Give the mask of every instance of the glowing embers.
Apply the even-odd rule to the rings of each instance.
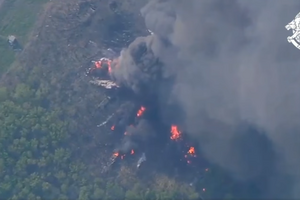
[[[127,154],[120,154],[119,152],[115,152],[115,154],[114,152],[111,158],[114,160],[118,157],[121,157],[119,158],[124,159],[126,155]],[[131,149],[130,154],[131,155],[133,155],[135,153],[134,149]]]
[[[138,116],[136,117],[141,117],[145,111],[147,109],[145,107],[141,106],[141,107],[138,111],[136,115]]]

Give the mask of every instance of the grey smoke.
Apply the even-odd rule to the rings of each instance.
[[[138,123],[134,126],[128,126],[126,129],[126,134],[123,138],[120,145],[119,144],[117,150],[123,152],[121,153],[126,153],[130,152],[131,149],[137,148],[141,144],[150,138],[153,134],[153,130],[151,126],[146,120],[142,119],[138,121]]]
[[[281,197],[300,198],[300,146],[300,51],[285,39],[293,33],[285,29],[285,25],[289,23],[300,10],[300,1],[296,0],[283,1],[279,0],[250,1],[242,0],[151,0],[141,11],[148,28],[156,34],[145,37],[137,38],[122,54],[120,58],[120,69],[113,74],[118,81],[138,92],[145,88],[151,91],[157,90],[159,94],[165,89],[160,81],[160,77],[175,77],[175,84],[168,99],[164,96],[163,102],[171,102],[176,101],[185,112],[185,119],[180,126],[193,137],[198,139],[205,156],[211,161],[223,167],[233,174],[238,180],[262,180],[260,186],[264,191],[264,197]],[[244,123],[250,124],[262,131],[254,131],[246,126],[240,126]],[[144,53],[138,56],[136,50],[143,48]],[[284,187],[293,183],[290,191]]]

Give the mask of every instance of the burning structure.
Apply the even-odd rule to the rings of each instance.
[[[95,65],[88,69],[87,74],[91,74],[95,76],[102,76],[107,77],[108,73],[112,72],[111,71],[111,62],[113,62],[109,59],[104,57],[96,61],[92,61],[93,64]]]
[[[119,57],[106,63],[105,75],[121,89],[126,88],[134,94],[132,100],[136,106],[137,113],[124,129],[124,139],[118,149],[114,152],[110,163],[114,163],[117,158],[129,153],[135,148],[147,153],[147,160],[151,159],[148,148],[155,152],[154,147],[145,145],[146,141],[155,140],[158,155],[163,155],[174,142],[178,146],[187,165],[197,161],[199,151],[210,162],[222,167],[235,179],[255,189],[256,194],[263,198],[300,197],[299,193],[296,189],[300,182],[299,175],[298,137],[300,109],[298,105],[300,97],[297,89],[300,83],[297,78],[300,74],[299,58],[286,42],[270,43],[270,35],[265,33],[260,25],[253,23],[259,19],[261,24],[270,24],[264,16],[287,16],[288,10],[295,10],[299,2],[294,1],[284,6],[279,0],[272,1],[272,9],[264,3],[257,2],[252,5],[241,1],[231,0],[225,2],[220,0],[204,1],[192,0],[187,5],[184,1],[168,0],[151,0],[141,11],[148,29],[154,34],[144,37],[139,37],[120,53]],[[273,42],[285,37],[281,32],[272,34]],[[273,20],[274,23],[282,22],[282,28],[293,16],[289,18]],[[198,143],[190,145],[187,138],[191,138]],[[276,24],[271,24],[270,29],[278,28]],[[266,52],[270,45],[275,47],[270,51]],[[102,61],[99,66],[102,71]],[[282,48],[285,53],[281,56]]]

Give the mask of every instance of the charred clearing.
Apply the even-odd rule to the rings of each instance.
[[[206,165],[203,158],[197,161],[195,147],[189,144],[189,139],[183,136],[176,125],[173,125],[177,119],[172,114],[179,114],[178,107],[166,104],[164,109],[172,110],[168,117],[162,115],[160,111],[162,105],[156,93],[159,89],[159,82],[164,81],[164,87],[171,86],[171,78],[163,80],[159,74],[162,64],[156,58],[148,56],[149,61],[145,63],[140,62],[147,60],[143,57],[148,55],[146,43],[137,49],[133,51],[134,63],[142,63],[139,67],[143,70],[142,73],[152,73],[156,75],[145,81],[145,85],[135,85],[140,88],[133,90],[126,85],[122,84],[111,93],[112,89],[108,83],[107,85],[97,84],[105,89],[115,98],[120,102],[124,102],[117,111],[108,116],[106,120],[96,126],[100,127],[110,125],[114,136],[121,139],[117,141],[116,146],[112,151],[112,155],[107,162],[103,166],[101,172],[104,173],[108,172],[118,159],[123,160],[128,155],[133,154],[137,151],[144,156],[147,154],[147,165],[151,166],[151,170],[159,169],[172,176],[181,174],[185,174],[189,170],[200,173],[199,168],[205,169]],[[118,70],[118,59],[115,63],[111,60],[119,58],[115,57],[110,60],[106,58],[102,58],[98,61],[93,61],[94,65],[88,69],[88,76],[97,77],[101,80],[110,77],[110,80],[116,80],[113,74],[114,70]],[[141,157],[138,161],[137,168],[141,166]],[[103,73],[94,73],[95,70],[99,70]],[[153,65],[158,70],[152,71]],[[149,89],[149,81],[153,83]],[[165,172],[163,168],[169,169]],[[156,163],[154,165],[148,163]]]
[[[200,151],[199,143],[192,142],[190,137],[191,133],[179,130],[182,124],[182,130],[189,130],[182,122],[186,119],[186,114],[175,100],[166,101],[172,96],[171,91],[174,91],[174,81],[179,75],[165,66],[176,64],[172,59],[164,57],[164,51],[177,52],[178,50],[171,42],[168,34],[164,35],[160,33],[160,30],[156,30],[158,33],[151,31],[149,36],[136,36],[124,34],[120,35],[118,28],[126,29],[131,27],[129,23],[122,24],[121,16],[116,12],[115,18],[118,23],[110,26],[107,30],[110,36],[117,38],[113,41],[107,42],[105,38],[109,36],[105,32],[103,38],[107,48],[111,48],[120,53],[120,55],[112,58],[107,67],[97,67],[97,60],[96,63],[96,68],[101,68],[102,74],[98,74],[90,73],[91,76],[98,76],[100,79],[110,77],[109,79],[118,85],[117,91],[124,91],[114,93],[113,96],[121,102],[126,100],[129,103],[122,107],[121,105],[120,110],[125,110],[113,115],[115,120],[111,130],[120,138],[112,152],[112,156],[103,168],[102,172],[109,172],[109,169],[119,160],[123,160],[130,161],[129,157],[132,151],[147,154],[147,161],[141,169],[145,168],[148,171],[158,171],[168,175],[177,177],[182,179],[193,174],[198,174],[200,177],[210,169],[206,168],[211,165],[202,154]],[[247,146],[244,142],[247,140],[246,131],[217,120],[211,120],[207,113],[203,112],[203,116],[200,117],[202,123],[208,122],[211,126],[202,125],[209,128],[205,129],[201,128],[203,132],[207,132],[209,136],[203,137],[203,141],[207,140],[221,130],[227,133],[235,135],[239,131],[239,138],[235,138],[229,143],[237,147],[235,142]],[[247,175],[248,180],[247,184],[241,180],[240,184],[245,184],[247,189],[250,185],[256,188],[264,189],[260,183],[262,175],[268,170],[262,169],[253,163],[246,163],[245,170],[253,171],[254,175]],[[242,120],[237,123],[243,127],[252,126],[251,134],[260,134],[256,127],[245,123]],[[234,153],[234,149],[231,153],[239,162],[244,159],[242,152]],[[255,163],[259,163],[266,158],[264,155],[254,155]],[[197,180],[192,180],[192,185],[197,185]],[[103,85],[107,89],[111,89],[109,85]],[[246,171],[242,170],[241,175],[246,174]],[[170,16],[175,18],[172,12]],[[207,191],[203,187],[202,192]],[[237,174],[240,172],[236,171],[233,173]],[[126,94],[128,91],[130,95]],[[118,30],[114,32],[110,31]]]

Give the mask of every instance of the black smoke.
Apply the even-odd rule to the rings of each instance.
[[[178,0],[151,0],[141,11],[147,26],[155,34],[145,37],[141,37],[132,42],[127,49],[123,50],[113,75],[118,83],[134,91],[136,95],[149,98],[156,104],[162,121],[168,123],[172,121],[180,121],[180,127],[192,137],[198,140],[202,151],[207,159],[229,171],[236,180],[253,182],[262,192],[261,197],[276,198],[299,198],[300,152],[300,77],[300,51],[285,39],[293,33],[285,30],[285,25],[289,23],[300,10],[300,2],[295,0],[284,1],[278,0],[253,1],[237,0],[192,0],[188,1]],[[175,105],[179,108],[177,112],[171,109]]]

